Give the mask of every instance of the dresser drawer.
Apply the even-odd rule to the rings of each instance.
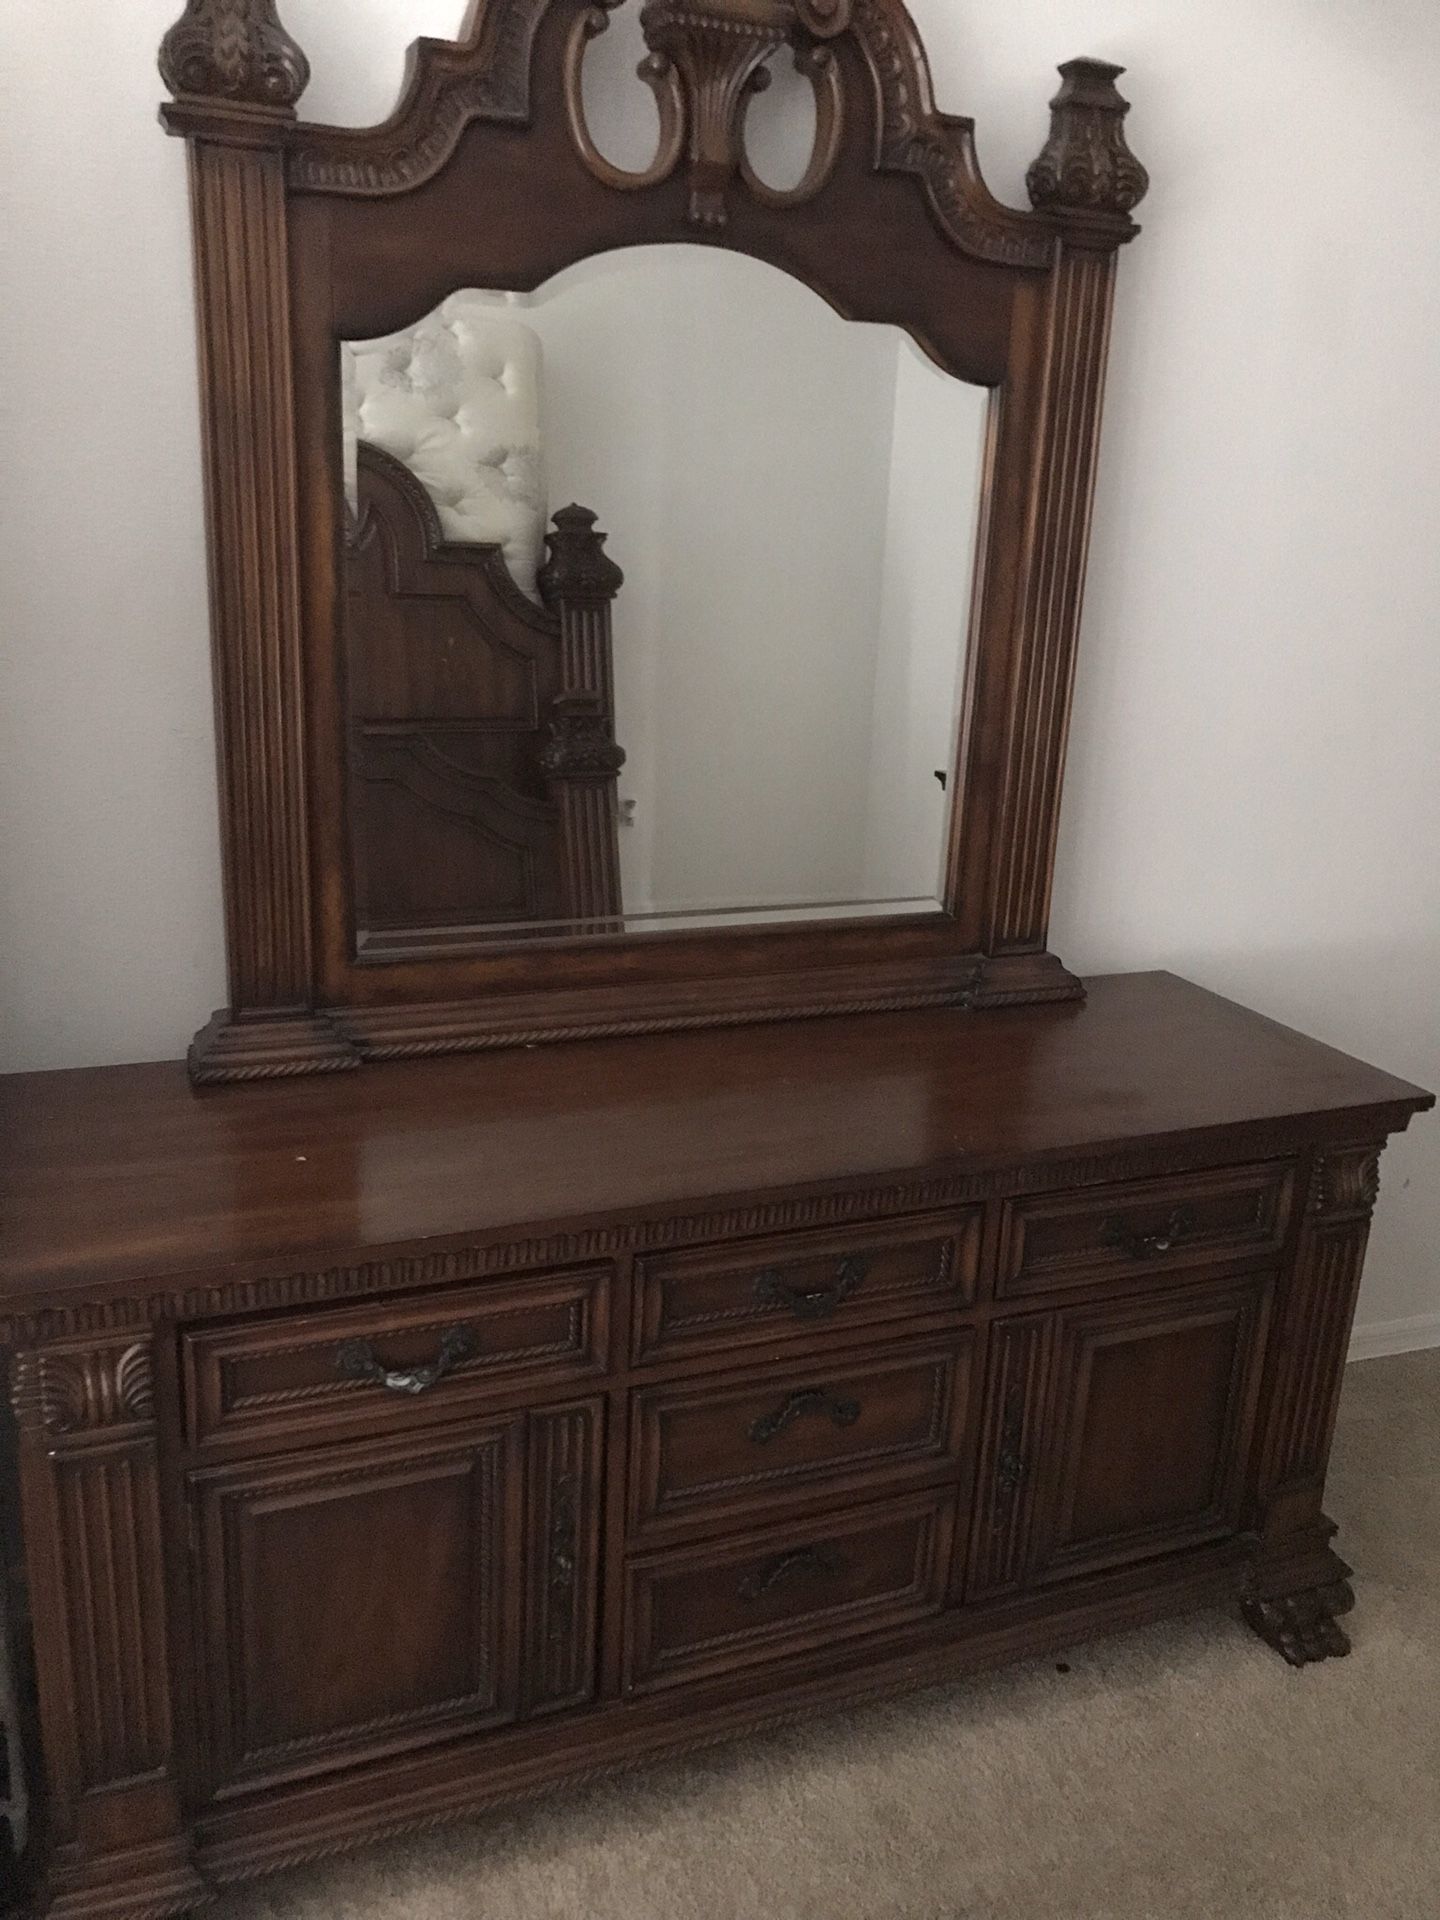
[[[878,1356],[871,1353],[836,1355],[832,1366],[776,1367],[736,1384],[691,1383],[645,1389],[634,1395],[631,1516],[635,1529],[728,1508],[773,1502],[821,1486],[829,1496],[849,1486],[861,1491],[898,1476],[958,1468],[968,1421],[974,1336],[967,1332],[941,1345]]]
[[[626,1689],[632,1693],[735,1670],[895,1627],[936,1614],[943,1604],[953,1527],[951,1492],[907,1499],[697,1547],[632,1560],[627,1576]]]
[[[609,1268],[596,1268],[324,1310],[183,1332],[182,1357],[189,1439],[197,1445],[221,1436],[290,1441],[298,1429],[360,1430],[448,1415],[480,1393],[591,1377],[605,1368],[608,1356]]]
[[[638,1262],[637,1319],[634,1348],[636,1360],[763,1343],[794,1336],[810,1344],[827,1334],[902,1318],[943,1317],[973,1302],[980,1243],[980,1207],[863,1226],[739,1242],[720,1247],[647,1257]]]
[[[1294,1174],[1290,1164],[1271,1162],[1014,1201],[1007,1205],[997,1291],[1004,1298],[1043,1294],[1109,1281],[1119,1285],[1222,1260],[1272,1257],[1283,1245],[1289,1220]]]

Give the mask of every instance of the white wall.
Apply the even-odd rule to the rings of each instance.
[[[963,688],[989,391],[948,377],[905,335],[897,356],[884,566],[872,713],[870,782],[863,853],[867,895],[936,900],[942,895],[944,850],[953,794],[954,747]],[[933,778],[937,769],[947,774],[944,788]]]
[[[944,106],[978,117],[981,160],[994,191],[1013,200],[1043,135],[1055,61],[1082,52],[1127,62],[1134,145],[1154,175],[1142,239],[1124,258],[1054,919],[1056,949],[1084,970],[1166,965],[1409,1076],[1440,1085],[1440,855],[1436,777],[1440,732],[1440,224],[1434,215],[1440,128],[1433,102],[1440,10],[1417,0],[1013,0],[1005,7],[913,0]],[[3,116],[0,532],[0,1045],[9,1066],[172,1055],[223,990],[209,723],[186,213],[180,152],[155,131],[153,49],[179,0],[10,0],[0,54],[14,69]],[[318,117],[372,119],[391,103],[403,43],[417,33],[454,31],[460,0],[282,0],[317,72],[306,110]],[[1429,1118],[1391,1149],[1361,1311],[1368,1327],[1440,1321],[1440,1124]],[[85,105],[85,141],[58,106]]]

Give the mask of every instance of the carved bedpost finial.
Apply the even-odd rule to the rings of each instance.
[[[597,604],[613,600],[625,578],[620,568],[603,550],[606,535],[596,530],[596,514],[573,503],[553,514],[554,530],[546,534],[548,557],[536,576],[539,590],[547,606],[562,601]]]
[[[1127,148],[1122,121],[1130,108],[1114,85],[1124,68],[1093,59],[1076,59],[1061,65],[1062,86],[1051,102],[1051,127],[1048,142],[1026,175],[1030,198],[1036,210],[1066,219],[1117,246],[1138,231],[1129,216],[1148,190],[1148,174]]]
[[[163,37],[159,58],[161,76],[173,94],[182,99],[201,99],[232,105],[292,112],[309,80],[309,64],[303,52],[278,19],[275,0],[186,0],[185,12]]]
[[[548,719],[548,738],[539,755],[541,767],[552,779],[614,781],[627,757],[614,738],[601,695],[591,690],[572,689],[555,696]]]

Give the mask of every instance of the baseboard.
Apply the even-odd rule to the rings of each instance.
[[[1354,1327],[1347,1357],[1351,1362],[1440,1346],[1440,1312]]]

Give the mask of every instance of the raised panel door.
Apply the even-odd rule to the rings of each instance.
[[[1168,1298],[1063,1310],[1054,1316],[1051,1388],[1039,1454],[1029,1578],[1049,1580],[1180,1549],[1238,1530],[1271,1288],[1269,1277],[1209,1284]]]
[[[338,1446],[198,1472],[191,1479],[208,1786],[214,1792],[330,1770],[585,1700],[594,1690],[600,1405],[588,1402],[528,1415],[522,1411],[438,1433]]]

